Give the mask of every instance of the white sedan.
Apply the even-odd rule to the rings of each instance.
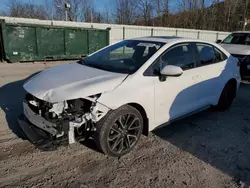
[[[223,110],[229,108],[235,98],[240,82],[239,61],[217,44],[199,40],[171,37],[145,37],[121,41],[100,50],[76,63],[62,65],[44,71],[34,76],[23,85],[27,93],[23,104],[24,108],[24,115],[19,118],[20,125],[31,142],[39,146],[67,138],[69,144],[86,139],[94,139],[96,143],[105,154],[118,157],[128,153],[137,143],[142,134],[147,135],[149,131],[183,117],[213,106]]]

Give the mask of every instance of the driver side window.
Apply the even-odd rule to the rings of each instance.
[[[195,67],[195,58],[192,44],[188,43],[184,43],[186,44],[181,44],[173,47],[168,50],[158,59],[156,63],[153,67],[154,70],[160,71],[161,68],[167,65],[173,65],[181,67],[183,70],[187,70]]]

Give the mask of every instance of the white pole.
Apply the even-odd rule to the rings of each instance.
[[[91,24],[93,21],[93,13],[91,8]]]
[[[69,20],[68,19],[67,9],[65,9],[65,21]]]
[[[72,6],[68,3],[65,3],[65,20],[68,21],[68,11],[71,7]]]
[[[244,23],[243,27],[243,31],[245,31],[247,24],[248,26],[248,21],[246,17]]]
[[[53,22],[53,7],[52,7],[51,19]]]
[[[53,0],[51,0],[51,25],[53,25],[53,19],[54,15],[52,14],[54,14],[53,9]]]

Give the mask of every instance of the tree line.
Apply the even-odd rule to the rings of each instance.
[[[68,19],[68,21],[88,22],[99,23],[110,23],[132,25],[159,26],[164,27],[189,28],[194,29],[200,29],[225,31],[243,30],[245,19],[250,16],[250,0],[179,0],[108,0],[107,4],[100,9],[94,5],[103,1],[101,0],[44,0],[44,4],[35,4],[29,1],[28,3],[16,0],[10,0],[5,11],[1,11],[1,15],[6,16],[43,19],[63,20]],[[66,2],[70,4],[70,8],[65,8],[65,4]],[[247,26],[246,29],[250,29]]]

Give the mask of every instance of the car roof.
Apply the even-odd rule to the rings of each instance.
[[[133,38],[129,40],[139,40],[143,41],[158,42],[168,43],[173,42],[178,42],[176,41],[181,42],[204,42],[209,43],[209,42],[196,39],[186,38],[182,37],[170,36],[151,36],[147,37],[143,37]]]

